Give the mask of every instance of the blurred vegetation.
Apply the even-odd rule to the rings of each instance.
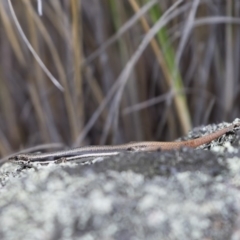
[[[58,89],[44,72],[27,47],[16,26],[7,0],[1,0],[0,5],[0,117],[0,157],[19,149],[45,143],[60,142],[72,147],[88,144],[114,144],[132,141],[153,140],[172,140],[186,133],[193,126],[226,120],[230,121],[239,116],[240,40],[240,1],[229,0],[204,1],[196,0],[192,1],[131,0],[43,0],[43,15],[39,16],[37,9],[37,1],[27,0],[11,0],[20,24],[28,40],[49,71],[63,87],[64,91]]]

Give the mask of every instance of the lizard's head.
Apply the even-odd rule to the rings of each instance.
[[[22,154],[18,154],[18,155],[13,156],[8,159],[9,161],[17,163],[23,163],[28,161],[28,159],[26,155]]]

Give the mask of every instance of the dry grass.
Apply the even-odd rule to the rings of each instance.
[[[63,143],[69,146],[78,146],[82,144],[113,144],[132,141],[151,140],[171,140],[187,132],[193,126],[226,120],[230,121],[239,116],[239,106],[240,22],[240,2],[231,0],[227,1],[192,1],[174,0],[170,1],[150,0],[83,0],[59,1],[51,0],[43,1],[43,15],[39,16],[37,10],[37,1],[26,0],[12,1],[13,7],[22,30],[36,54],[35,59],[19,32],[8,4],[8,0],[1,0],[0,5],[0,46],[1,50],[0,69],[0,156],[4,156],[19,149],[48,143]],[[56,87],[51,81],[59,81]],[[62,86],[64,91],[58,90]]]

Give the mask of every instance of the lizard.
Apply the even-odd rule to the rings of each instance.
[[[142,152],[161,151],[179,149],[183,147],[195,148],[208,143],[220,137],[225,134],[234,130],[235,128],[240,127],[240,121],[239,123],[233,124],[229,126],[207,135],[194,139],[187,140],[183,141],[163,142],[154,141],[132,142],[128,143],[119,145],[103,145],[97,146],[97,145],[81,147],[71,149],[67,150],[63,150],[54,152],[37,154],[20,154],[10,157],[9,161],[17,163],[45,163],[63,161],[69,161],[82,158],[91,157],[104,157],[109,156],[116,155],[122,152]]]

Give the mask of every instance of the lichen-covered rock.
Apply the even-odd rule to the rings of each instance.
[[[50,164],[45,166],[37,165],[32,168],[25,168],[9,163],[4,164],[0,169],[0,181],[1,185],[0,194],[0,239],[84,239],[162,239],[178,240],[217,239],[229,239],[236,240],[240,239],[240,159],[239,134],[235,133],[225,137],[219,142],[212,143],[203,149],[183,149],[176,151],[149,153],[121,154],[90,165],[81,165],[76,163]],[[196,129],[191,134],[197,133]],[[207,130],[211,131],[210,126]]]

